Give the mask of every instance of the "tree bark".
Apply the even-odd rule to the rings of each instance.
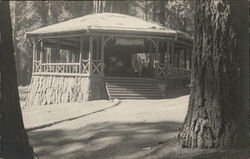
[[[33,150],[28,141],[28,137],[25,131],[23,122],[22,117],[17,86],[17,78],[15,64],[14,50],[12,38],[11,20],[10,18],[9,1],[0,1],[0,24],[4,24],[4,27],[0,27],[1,38],[0,45],[1,54],[0,55],[1,87],[1,97],[0,101],[1,115],[0,113],[1,121],[1,129],[0,133],[1,137],[1,157],[8,159],[21,159],[19,158],[32,159],[33,157]]]
[[[21,69],[20,55],[20,51],[17,45],[17,39],[16,41],[17,35],[17,29],[16,14],[16,9],[17,11],[16,7],[17,3],[15,0],[13,3],[13,11],[12,9],[13,13],[12,11],[13,15],[12,23],[13,25],[12,24],[13,28],[13,41],[15,52],[15,60],[16,64],[17,76],[17,80],[19,86],[21,83],[21,73],[20,75]]]
[[[195,148],[231,148],[248,147],[248,142],[248,79],[248,26],[247,17],[248,9],[246,0],[239,1],[231,0],[215,0],[207,1],[197,0],[195,6],[195,45],[192,60],[191,94],[190,96],[188,110],[182,130],[179,135],[182,147]]]

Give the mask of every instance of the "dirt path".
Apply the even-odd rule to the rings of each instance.
[[[176,137],[186,114],[189,96],[183,96],[174,99],[154,100],[132,100],[124,101],[116,107],[74,120],[58,124],[50,127],[29,132],[29,136],[30,142],[34,149],[41,159],[53,159],[59,158],[66,159],[143,159],[159,159],[163,158],[170,159],[211,159],[209,158],[221,159],[223,155],[232,156],[236,156],[237,159],[245,159],[238,156],[247,155],[239,151],[233,154],[221,152],[194,150],[188,150],[182,149],[178,146]],[[98,102],[91,106],[96,108],[100,107],[101,108],[103,104]],[[93,108],[87,106],[84,108],[79,108],[86,111]],[[59,109],[60,105],[57,105],[54,109]],[[225,159],[229,159],[227,156]],[[30,114],[32,118],[32,113]]]
[[[29,132],[30,142],[34,148],[35,152],[42,158],[66,158],[70,159],[74,158],[85,159],[101,159],[122,158],[126,159],[131,158],[140,158],[152,151],[161,144],[168,142],[174,139],[185,116],[187,106],[188,96],[184,96],[176,99],[156,100],[124,101],[118,106],[111,109],[69,122],[67,122],[47,128]],[[29,114],[29,118],[32,118],[32,114]]]

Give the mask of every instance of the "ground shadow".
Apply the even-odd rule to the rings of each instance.
[[[171,142],[174,137],[176,141],[176,135],[182,123],[170,122],[156,122],[148,123],[144,122],[134,123],[113,123],[105,122],[103,123],[95,123],[76,129],[55,129],[49,130],[43,129],[29,132],[29,137],[31,145],[33,146],[35,151],[39,156],[41,158],[58,158],[101,159],[122,158],[126,159],[131,158],[140,158],[155,148],[164,143]]]
[[[182,87],[178,88],[170,88],[166,89],[165,98],[167,99],[171,99],[181,97],[187,95],[191,94],[190,93],[190,88],[186,87]]]

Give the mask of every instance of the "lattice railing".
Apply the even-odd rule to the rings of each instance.
[[[179,68],[175,67],[173,69],[173,76],[175,77],[186,78],[190,78],[191,74],[191,70],[183,68]]]
[[[34,60],[34,65],[33,70],[34,68],[33,72],[40,72],[41,70],[41,61],[38,61]]]
[[[101,60],[92,60],[92,74],[101,74]]]
[[[79,63],[42,63],[41,66],[41,71],[39,72],[54,73],[79,73]]]
[[[88,74],[89,72],[89,60],[81,60],[81,68],[80,73],[84,74]]]
[[[42,63],[39,61],[34,61],[34,68],[33,72],[36,73],[43,73],[41,74],[47,73],[52,74],[50,73],[61,74],[74,74],[89,75],[90,65],[90,61],[88,60],[81,60],[81,62],[79,63]],[[92,66],[91,71],[92,69],[91,73],[97,75],[102,73],[101,68],[101,60],[92,60],[91,65]]]
[[[173,69],[172,65],[168,64],[158,64],[157,69],[157,75],[160,76],[167,77],[171,77],[172,75]]]
[[[157,74],[158,76],[167,77],[182,78],[190,78],[191,72],[192,71],[184,68],[180,68],[174,67],[170,64],[158,64],[157,70]]]

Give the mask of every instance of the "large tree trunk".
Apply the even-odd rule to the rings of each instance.
[[[16,64],[17,76],[17,80],[19,86],[21,83],[21,76],[20,72],[21,72],[20,51],[18,47],[17,46],[17,39],[16,41],[17,35],[17,29],[16,14],[16,6],[17,4],[16,3],[18,2],[14,1],[13,4],[13,11],[12,9],[13,13],[12,11],[13,15],[12,22],[13,26],[12,24],[13,28],[13,40],[15,51],[15,60]]]
[[[1,121],[1,129],[0,133],[1,139],[1,156],[7,159],[11,158],[12,159],[18,159],[22,158],[25,159],[29,159],[33,158],[33,151],[29,144],[27,135],[24,128],[19,100],[17,85],[17,80],[15,64],[14,51],[13,43],[12,38],[12,33],[10,16],[9,3],[8,1],[0,1],[0,24],[4,24],[4,27],[0,27],[1,39],[0,44],[0,48],[1,52],[0,56],[1,86],[1,95],[0,99],[1,115],[0,113]]]
[[[195,6],[195,47],[193,55],[192,73],[191,82],[192,86],[187,115],[182,130],[179,135],[182,147],[195,148],[227,148],[244,147],[248,145],[248,125],[247,121],[248,105],[248,29],[248,20],[247,16],[248,10],[248,5],[246,0],[239,1],[231,0],[215,0],[207,1],[197,0]]]

